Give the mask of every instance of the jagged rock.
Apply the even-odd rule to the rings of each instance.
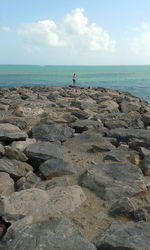
[[[89,118],[89,114],[86,112],[82,110],[75,110],[71,112],[71,115],[73,115],[79,119],[82,119],[80,120],[85,119]]]
[[[128,142],[131,138],[142,139],[147,140],[145,141],[150,141],[150,131],[145,129],[134,129],[130,128],[132,129],[116,128],[118,129],[113,129],[107,132],[107,134],[108,136],[117,138],[118,140],[124,142]]]
[[[60,176],[70,174],[74,174],[75,172],[75,170],[71,164],[60,159],[50,159],[52,160],[48,160],[44,162],[44,163],[40,165],[39,169],[42,174],[45,178],[51,178],[56,176]]]
[[[103,126],[101,121],[98,121],[87,119],[83,120],[80,120],[76,121],[70,125],[74,130],[75,128],[75,132],[77,133],[81,133],[89,129],[96,128],[102,128]]]
[[[119,112],[118,107],[119,109],[119,105],[114,101],[112,100],[108,100],[107,98],[107,100],[100,102],[98,109],[102,112],[109,111],[107,112],[112,112],[114,110]]]
[[[13,124],[3,123],[5,124],[0,124],[0,140],[3,141],[9,141],[23,139],[27,138],[27,136],[26,132],[20,130],[19,127],[12,125]]]
[[[118,216],[122,215],[123,216],[128,216],[130,217],[132,212],[137,209],[136,204],[127,197],[124,197],[120,199],[115,202],[111,207],[109,211],[109,213],[110,215],[115,217]]]
[[[69,176],[58,176],[60,177],[56,177],[49,180],[42,181],[35,185],[35,187],[43,190],[48,190],[57,186],[69,186],[70,184],[68,177]]]
[[[148,215],[147,211],[143,209],[136,209],[138,210],[133,210],[131,213],[132,218],[137,222],[140,221],[147,221]]]
[[[143,172],[144,175],[146,176],[150,176],[150,154],[146,156],[145,156],[142,162],[141,163],[141,168]]]
[[[120,105],[120,108],[121,112],[126,113],[130,112],[131,111],[138,111],[140,109],[141,105],[140,106],[139,102],[132,102],[126,101],[122,101]]]
[[[105,155],[103,159],[104,161],[109,160],[117,162],[122,162],[120,161],[126,160],[130,157],[131,151],[125,148],[123,148],[117,147],[119,148],[115,148],[113,149]]]
[[[32,133],[33,137],[37,140],[44,141],[51,141],[49,142],[59,141],[63,142],[64,141],[71,137],[73,137],[74,130],[66,126],[64,126],[57,124],[38,124],[32,129]]]
[[[21,161],[27,161],[28,159],[26,155],[18,149],[14,148],[10,146],[5,146],[5,156],[9,157],[7,158],[15,159]]]
[[[32,144],[35,144],[36,142],[37,141],[33,138],[34,139],[28,138],[27,137],[25,141],[13,141],[11,145],[12,147],[21,150],[19,151],[24,151],[26,147]]]
[[[145,126],[150,126],[150,112],[145,112],[147,113],[143,114],[142,119],[144,123]]]
[[[101,235],[95,238],[93,242],[96,245],[97,249],[106,249],[110,250],[114,249],[139,250],[143,249],[148,250],[150,249],[150,236],[149,238],[150,232],[150,223],[142,221],[137,223],[133,222],[118,221],[114,221],[108,229]]]
[[[128,128],[128,123],[126,121],[115,119],[117,120],[109,120],[104,123],[106,127],[110,129],[121,128]]]
[[[20,250],[24,249],[25,250],[33,249],[40,250],[59,250],[57,249],[66,250],[96,250],[96,247],[91,243],[85,240],[77,229],[73,225],[69,219],[63,217],[59,218],[55,218],[45,221],[32,224],[25,225],[20,222],[15,223],[11,225],[1,243],[0,249],[4,248],[8,250],[15,249]]]
[[[36,169],[45,161],[51,159],[63,159],[63,147],[61,145],[52,143],[37,143],[29,146],[25,149],[25,153],[28,157],[31,164]]]
[[[23,120],[25,119],[13,117],[11,118],[3,119],[2,122],[4,123],[8,123],[18,127],[22,130],[26,129],[27,127],[27,121]]]
[[[5,220],[10,221],[15,221],[21,218],[28,216],[32,216],[34,219],[34,221],[43,220],[52,216],[57,216],[61,214],[68,214],[72,212],[84,202],[86,198],[80,186],[68,186],[64,187],[58,186],[60,187],[55,187],[47,191],[41,190],[42,189],[33,188],[14,193],[10,196],[1,198],[0,201],[0,214]]]
[[[15,187],[14,182],[12,178],[10,178],[9,174],[8,174],[4,172],[0,172],[0,195],[5,196],[7,196],[14,192],[15,192]]]
[[[102,137],[101,138],[97,138],[97,141],[94,143],[90,143],[92,144],[88,150],[88,152],[94,152],[92,153],[99,152],[107,152],[113,150],[115,148],[112,144],[112,143],[107,140],[106,138]]]
[[[80,184],[88,188],[96,194],[96,195],[105,200],[109,200],[118,199],[122,197],[123,196],[128,196],[130,197],[142,191],[146,190],[146,187],[144,183],[144,179],[142,173],[140,169],[134,165],[130,164],[116,163],[112,163],[110,164],[102,164],[90,167],[81,177]]]
[[[16,183],[17,192],[18,191],[25,190],[36,186],[37,184],[41,182],[41,178],[36,175],[31,171],[29,171],[25,176],[20,178]]]
[[[32,166],[31,166],[28,164],[24,162],[16,161],[18,160],[11,159],[4,157],[0,159],[0,172],[4,172],[8,173],[11,177],[15,179],[15,180],[21,178],[19,177],[25,176],[28,171],[32,170]]]

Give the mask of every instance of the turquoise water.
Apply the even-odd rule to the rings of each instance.
[[[83,86],[100,87],[110,88],[120,90],[127,91],[134,95],[138,96],[150,102],[150,66],[65,66],[31,65],[0,65],[0,87],[21,86],[49,85],[52,86],[67,86],[72,84],[72,74],[75,73],[77,74],[77,85],[83,87]]]

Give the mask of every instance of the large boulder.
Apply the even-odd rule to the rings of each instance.
[[[15,184],[13,180],[9,175],[10,174],[8,174],[4,172],[0,172],[0,195],[5,196],[7,196],[14,192],[15,192]]]
[[[62,142],[67,140],[68,138],[73,137],[74,130],[71,128],[65,125],[55,124],[43,124],[41,123],[32,128],[32,133],[33,137],[37,139],[36,140],[44,141],[48,141],[52,142],[56,141],[60,141]]]
[[[1,198],[0,203],[0,215],[7,221],[15,221],[21,218],[28,216],[32,216],[34,219],[34,221],[43,220],[52,216],[57,216],[61,214],[68,214],[72,212],[84,202],[86,198],[80,186],[74,185],[76,186],[63,186],[55,187],[47,191],[41,190],[42,189],[33,188],[14,193],[10,196]]]
[[[117,138],[118,140],[123,142],[127,142],[131,139],[134,138],[139,139],[143,139],[147,141],[150,141],[150,130],[142,129],[135,129],[131,128],[127,129],[121,128],[115,128],[117,129],[113,129],[107,132],[107,134],[108,136]]]
[[[4,157],[0,159],[0,172],[5,172],[9,174],[10,176],[16,180],[23,176],[25,176],[28,171],[32,171],[33,170],[32,166],[31,166],[28,164],[24,162],[16,161],[18,160],[11,159]]]
[[[11,225],[2,241],[1,242],[0,249],[5,249],[9,250],[13,249],[22,250],[30,250],[28,249],[37,250],[59,250],[57,249],[66,250],[96,250],[96,247],[91,243],[87,241],[82,237],[80,233],[73,225],[69,219],[61,217],[63,218],[55,218],[45,221],[27,225],[20,222],[15,223]]]
[[[128,196],[130,197],[142,191],[145,191],[146,189],[142,172],[139,168],[134,165],[130,164],[116,163],[112,163],[108,164],[102,164],[94,166],[91,166],[81,177],[80,181],[81,185],[86,187],[93,191],[95,194],[104,200],[109,200],[118,199],[124,196]]]
[[[44,163],[40,165],[39,169],[42,174],[45,178],[50,178],[56,176],[60,176],[64,175],[73,174],[75,173],[75,170],[71,164],[67,162],[60,159],[50,159],[52,160],[48,160],[44,162]]]
[[[28,157],[31,164],[32,165],[37,169],[40,165],[41,164],[45,161],[51,159],[62,159],[63,157],[63,148],[60,144],[48,143],[36,143],[31,145],[30,145],[25,149],[25,153]]]
[[[150,236],[149,238],[150,232],[150,223],[142,221],[137,223],[133,222],[118,221],[114,221],[108,229],[101,235],[97,237],[93,241],[97,248],[97,249],[118,250],[146,250],[150,250]]]
[[[26,133],[26,132],[20,130],[19,127],[13,125],[8,123],[2,123],[4,124],[0,124],[0,140],[3,141],[10,141],[17,140],[26,139],[28,137]]]

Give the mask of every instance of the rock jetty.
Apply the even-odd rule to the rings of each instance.
[[[37,86],[33,87],[23,86],[25,87],[0,88],[0,249],[37,250],[58,250],[109,250],[113,249],[144,250],[150,250],[150,107],[147,102],[126,92],[102,88],[81,88],[74,86],[60,87]]]

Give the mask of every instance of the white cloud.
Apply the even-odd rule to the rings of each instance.
[[[57,24],[52,20],[42,20],[37,22],[29,23],[24,24],[18,31],[17,33],[29,41],[27,42],[33,42],[37,45],[38,43],[39,45],[46,44],[52,47],[60,47],[65,46],[69,48],[88,50],[95,51],[106,51],[113,52],[115,48],[115,41],[111,39],[108,33],[101,27],[94,23],[89,24],[88,18],[84,15],[84,9],[80,8],[77,8],[70,13],[65,15],[61,23]]]
[[[6,26],[2,26],[1,29],[2,30],[5,32],[10,32],[10,27]]]
[[[142,55],[140,54],[148,56],[150,55],[150,25],[145,23],[143,23],[139,29],[138,34],[133,38],[132,43],[132,50],[138,55]]]

